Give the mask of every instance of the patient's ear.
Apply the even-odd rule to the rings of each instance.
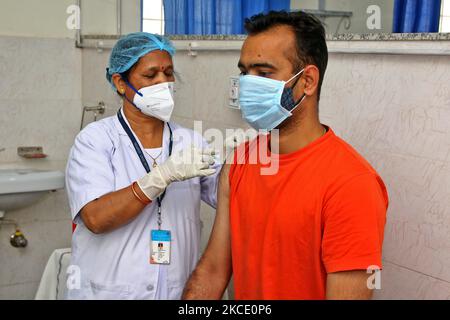
[[[305,69],[303,76],[301,80],[303,85],[304,91],[307,96],[311,96],[315,95],[318,89],[318,87],[320,79],[320,73],[318,68],[314,65],[308,65]]]

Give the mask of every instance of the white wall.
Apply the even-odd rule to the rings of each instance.
[[[66,20],[68,16],[66,12],[67,7],[76,2],[73,0],[43,0],[39,1],[29,0],[2,0],[0,14],[0,35],[14,36],[41,37],[70,38],[74,36],[74,32],[66,29]]]
[[[435,57],[423,55],[419,56],[332,54],[323,92],[321,107],[321,118],[368,159],[378,171],[386,183],[390,197],[390,207],[388,213],[383,252],[384,268],[382,275],[382,289],[375,297],[387,299],[450,299],[450,125],[450,90],[450,56]]]
[[[82,74],[83,66],[91,62],[82,63],[82,50],[75,48],[74,33],[66,28],[67,6],[76,2],[65,0],[2,0],[0,14],[0,106],[0,149],[5,148],[5,152],[0,152],[0,168],[34,168],[64,171],[69,150],[79,130],[83,103],[82,95]],[[9,236],[14,230],[12,225],[0,225],[0,299],[33,299],[47,260],[54,249],[70,247],[71,231],[71,221],[65,189],[47,196],[37,204],[22,210],[6,213],[6,218],[16,220],[30,243],[23,249],[13,248],[9,243]],[[83,34],[104,33],[115,33],[116,29],[115,0],[83,0],[83,30]],[[139,0],[123,0],[123,33],[140,31],[140,19]],[[18,146],[42,146],[49,158],[37,160],[25,160],[17,156]],[[92,117],[87,116],[86,122],[92,121]],[[89,82],[89,72],[84,80]],[[104,65],[102,75],[104,80]]]
[[[34,168],[64,171],[69,149],[79,128],[81,115],[81,52],[75,49],[73,40],[33,38],[0,37],[0,73],[2,77],[0,84],[0,148],[7,148],[0,155],[0,168]],[[0,299],[29,299],[33,298],[46,262],[53,249],[70,247],[71,222],[65,190],[61,190],[55,193],[48,194],[42,201],[28,208],[17,211],[7,212],[5,218],[16,220],[29,242],[27,247],[22,249],[13,248],[9,243],[9,235],[14,232],[13,226],[0,224]],[[26,160],[17,156],[18,146],[42,146],[48,158],[44,159]]]
[[[66,22],[70,15],[67,11],[68,7],[77,3],[75,0],[2,0],[0,14],[0,35],[15,36],[57,38],[75,38],[75,31],[67,28]],[[116,0],[81,0],[81,22],[82,32],[84,35],[95,34],[117,34],[116,4]],[[140,15],[141,17],[140,4],[140,0],[122,0],[122,33],[124,34],[141,30],[141,26]]]

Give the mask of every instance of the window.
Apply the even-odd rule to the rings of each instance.
[[[142,13],[143,17],[142,26],[142,31],[157,34],[164,35],[164,19],[163,0],[142,0]]]
[[[206,35],[219,34],[223,35],[234,34],[243,34],[244,19],[259,13],[271,10],[289,10],[291,0],[260,0],[258,1],[250,0],[163,0],[142,0],[142,30],[145,32],[170,35]]]
[[[164,11],[163,0],[142,0],[142,31],[147,32],[163,35],[165,31]],[[450,33],[450,0],[441,0],[442,4],[440,19],[439,32]],[[187,32],[174,32],[177,33],[184,34]]]
[[[442,8],[441,15],[440,28],[440,32],[450,32],[450,0],[442,0]]]

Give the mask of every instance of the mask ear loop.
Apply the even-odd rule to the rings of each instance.
[[[293,110],[294,111],[299,105],[300,107],[300,105],[306,97],[306,93],[304,93],[302,97],[302,98],[299,99],[299,101],[294,108],[290,111],[292,115]]]
[[[298,101],[295,106],[291,111],[290,109],[291,114],[303,101],[306,97],[306,96],[305,92],[300,99]],[[305,69],[303,69],[295,75],[286,82],[287,83],[288,83],[298,76],[303,73]],[[299,77],[294,84],[292,88],[293,89],[294,89],[300,79],[300,77]]]
[[[296,74],[287,81],[284,83],[287,84],[297,77],[304,72],[305,69],[302,69],[301,71]],[[295,88],[295,85],[294,86]]]
[[[122,78],[127,85],[128,86],[137,94],[142,97],[144,95],[138,91],[138,90],[134,88],[134,86],[129,83],[127,79]],[[123,97],[131,104],[139,110],[142,111],[142,110],[135,105],[135,103],[128,98],[124,92],[122,95],[122,97]]]
[[[123,78],[122,78],[129,87],[137,94],[142,97],[144,95],[141,93],[136,89],[135,88],[132,84],[131,86],[131,83],[127,82],[129,81],[127,80]]]

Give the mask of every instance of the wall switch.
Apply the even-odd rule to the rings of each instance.
[[[239,77],[232,76],[234,77],[230,77],[230,81],[229,98],[229,106],[232,108],[236,109],[240,109],[239,102]]]

